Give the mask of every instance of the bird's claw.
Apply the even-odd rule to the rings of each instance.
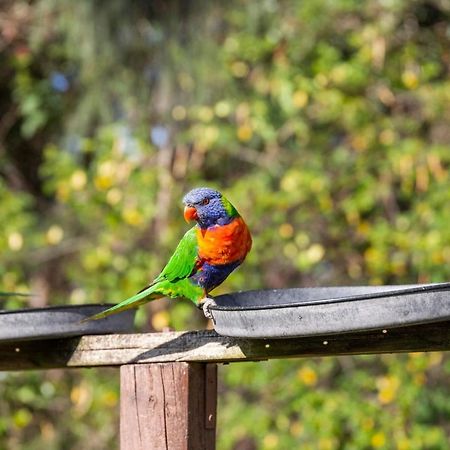
[[[203,310],[205,317],[209,319],[214,320],[213,316],[210,310],[211,305],[212,306],[216,306],[215,302],[212,298],[206,297],[205,298],[201,300],[198,304],[198,308]]]

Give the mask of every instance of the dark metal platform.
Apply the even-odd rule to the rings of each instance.
[[[104,304],[102,305],[78,305],[56,306],[41,308],[34,308],[9,311],[0,311],[0,342],[46,339],[97,334],[105,334],[129,332],[133,330],[133,323],[136,310],[130,310],[110,316],[102,320],[90,321],[81,323],[82,320],[106,309],[113,305]]]
[[[358,332],[368,330],[387,330],[391,327],[398,327],[424,323],[447,321],[450,317],[450,283],[435,283],[437,284],[411,285],[336,287],[304,288],[239,292],[215,297],[216,306],[210,307],[215,329],[220,335],[244,338],[283,338]]]

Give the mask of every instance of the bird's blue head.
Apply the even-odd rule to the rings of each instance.
[[[186,221],[196,220],[201,228],[207,228],[214,225],[224,225],[228,223],[235,217],[239,215],[233,205],[218,191],[208,188],[203,187],[194,189],[189,192],[184,196],[183,201],[185,206],[184,215]]]

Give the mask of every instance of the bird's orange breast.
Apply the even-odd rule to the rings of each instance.
[[[197,236],[200,259],[210,264],[217,265],[227,264],[239,261],[242,262],[251,248],[252,242],[251,236],[248,228],[244,221],[241,217],[237,217],[228,224],[220,226],[218,224],[203,231],[200,227],[197,231]]]

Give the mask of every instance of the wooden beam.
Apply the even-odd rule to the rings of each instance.
[[[90,336],[77,338],[9,343],[0,344],[0,370],[43,369],[57,367],[80,367],[113,366],[132,364],[171,362],[218,362],[253,361],[278,358],[340,355],[450,350],[450,321],[417,325],[392,329],[368,331],[348,334],[306,337],[293,339],[262,340],[238,339],[220,336],[213,331],[200,331]]]
[[[121,450],[215,450],[215,425],[217,390],[217,364],[175,362],[175,363],[137,364],[121,366],[120,443]]]

